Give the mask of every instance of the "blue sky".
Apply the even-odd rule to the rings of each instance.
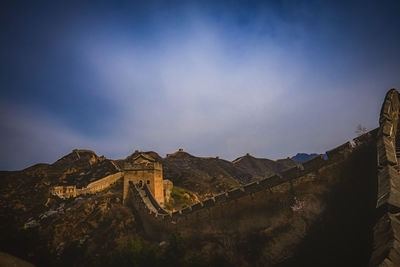
[[[400,21],[399,17],[400,5],[393,1],[233,1],[118,1],[87,3],[60,2],[4,1],[0,6],[0,169],[20,169],[39,162],[53,162],[75,148],[87,148],[111,158],[124,158],[136,149],[156,151],[162,155],[183,148],[194,155],[205,156],[218,156],[231,160],[248,152],[255,156],[275,159],[294,155],[298,152],[313,152],[322,153],[355,137],[356,125],[361,124],[370,129],[377,127],[380,106],[387,89],[400,87]]]

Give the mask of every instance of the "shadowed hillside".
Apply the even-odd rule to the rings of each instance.
[[[288,169],[292,168],[296,166],[300,166],[300,164],[288,158],[286,159],[282,159],[275,161],[267,159],[261,158],[256,158],[250,155],[251,154],[246,154],[245,156],[237,158],[232,162],[235,166],[244,170],[248,173],[252,175],[252,181],[258,180],[267,177],[271,176],[274,174],[280,173]]]
[[[152,151],[146,152],[141,152],[149,155],[163,164],[164,178],[172,181],[176,185],[197,193],[201,196],[219,193],[246,183],[252,182],[284,171],[295,166],[300,165],[291,159],[281,159],[276,161],[260,158],[255,158],[249,155],[244,156],[237,159],[232,162],[215,157],[196,157],[182,150],[180,150],[174,153],[169,154],[164,158],[160,157],[157,153]],[[124,160],[115,161],[120,165],[125,161],[130,161],[138,155],[140,151],[136,151]]]

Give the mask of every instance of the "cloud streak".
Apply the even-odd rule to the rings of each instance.
[[[260,157],[277,158],[291,156],[298,152],[323,152],[354,137],[355,126],[360,123],[370,129],[377,127],[377,117],[385,91],[400,84],[396,72],[399,68],[393,59],[397,54],[378,53],[359,45],[371,33],[357,28],[363,18],[354,17],[356,29],[343,30],[337,9],[305,6],[285,7],[279,11],[277,7],[225,9],[184,5],[174,10],[157,9],[140,16],[140,20],[130,21],[131,13],[119,16],[95,12],[88,17],[74,16],[72,21],[52,43],[52,57],[47,59],[47,66],[39,62],[25,68],[36,68],[33,77],[26,76],[26,88],[39,88],[34,92],[42,98],[19,98],[11,93],[5,95],[10,104],[2,103],[1,129],[3,133],[1,140],[0,169],[22,168],[33,163],[42,161],[51,162],[76,147],[88,148],[112,158],[125,157],[135,149],[154,150],[162,154],[169,153],[181,147],[196,155],[216,155],[231,160],[248,152]],[[359,39],[352,33],[359,30],[363,37]],[[351,14],[343,14],[343,21],[352,18]],[[379,41],[372,46],[383,47]],[[381,67],[374,67],[378,61]],[[39,89],[45,84],[47,89]]]

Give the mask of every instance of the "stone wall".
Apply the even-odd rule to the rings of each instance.
[[[374,227],[374,243],[373,252],[370,259],[370,266],[400,266],[400,177],[398,169],[398,162],[396,154],[396,139],[400,138],[397,136],[399,123],[399,95],[396,89],[391,89],[387,94],[383,103],[379,120],[380,125],[377,138],[378,182],[378,188],[376,204],[376,212],[377,220]]]
[[[171,196],[173,185],[172,181],[168,180],[169,179],[164,179],[163,182],[164,195],[165,203],[169,202]]]
[[[77,189],[77,195],[88,194],[92,194],[103,190],[107,188],[116,182],[123,177],[123,172],[117,172],[117,173],[109,175],[105,177],[93,182],[88,184],[85,188],[79,189]]]
[[[265,179],[257,181],[215,196],[176,212],[168,214],[164,214],[152,211],[141,198],[134,185],[130,186],[128,202],[141,220],[145,234],[154,238],[164,238],[169,233],[177,231],[186,236],[195,236],[201,234],[234,234],[252,231],[270,225],[276,214],[291,213],[303,196],[305,200],[315,184],[324,184],[324,188],[329,182],[336,183],[338,179],[330,175],[330,170],[345,160],[352,152],[362,146],[362,144],[377,132],[373,131],[364,135],[327,152],[329,160],[324,160],[322,155],[303,164],[302,168],[295,167],[286,171],[280,175],[275,175]]]
[[[143,188],[146,194],[145,194],[146,196],[149,200],[152,206],[154,207],[157,212],[157,213],[164,214],[168,214],[168,212],[160,205],[163,203],[158,202],[156,198],[154,196],[151,190],[147,184],[145,184]]]
[[[86,187],[82,188],[76,188],[76,186],[75,185],[71,186],[55,186],[51,188],[50,193],[51,194],[59,197],[65,199],[65,198],[76,197],[79,195],[88,194],[93,194],[97,192],[101,191],[107,188],[111,185],[118,181],[119,179],[123,177],[123,172],[117,172],[117,173],[109,175],[93,182],[88,184]]]
[[[57,196],[61,198],[65,198],[76,197],[77,195],[77,189],[75,185],[73,186],[55,186],[51,188],[50,193],[51,194]]]
[[[163,206],[164,201],[163,178],[163,174],[162,167],[161,163],[155,162],[149,162],[151,163],[133,164],[131,168],[126,168],[125,167],[123,196],[124,202],[128,193],[129,182],[133,182],[135,184],[141,183],[142,185],[146,184],[152,192],[153,195],[158,202]]]

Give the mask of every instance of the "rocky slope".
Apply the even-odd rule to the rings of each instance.
[[[261,158],[255,158],[249,155],[239,158],[232,162],[215,157],[197,157],[180,150],[174,153],[169,154],[164,158],[160,157],[156,152],[151,151],[145,152],[141,152],[149,155],[163,164],[164,179],[169,179],[176,185],[199,194],[201,196],[207,196],[211,194],[216,194],[225,191],[243,184],[258,180],[284,171],[299,164],[289,158],[275,161]],[[115,161],[121,166],[124,161],[131,161],[140,153],[136,150],[133,154],[122,160]]]
[[[116,171],[116,167],[110,160],[97,156],[93,151],[75,150],[52,164],[38,164],[20,171],[8,172],[0,172],[0,251],[6,252],[42,266],[63,264],[69,267],[76,256],[81,260],[86,259],[88,264],[93,264],[98,260],[95,254],[106,252],[114,245],[128,232],[135,232],[133,215],[127,208],[122,205],[122,181],[99,194],[68,200],[63,200],[50,196],[49,192],[50,186],[62,184],[77,184],[79,188],[94,180]],[[79,255],[72,255],[79,252]]]
[[[274,174],[280,173],[290,168],[301,165],[300,164],[288,158],[286,159],[282,159],[275,161],[267,159],[261,158],[256,158],[248,154],[244,155],[246,156],[240,157],[233,161],[233,164],[237,167],[243,170],[251,175],[253,181],[271,176]]]
[[[74,150],[52,164],[37,164],[20,171],[0,171],[0,250],[42,266],[64,265],[69,266],[77,264],[76,260],[80,261],[78,265],[101,265],[116,249],[125,244],[127,238],[136,238],[141,229],[136,229],[135,219],[131,211],[122,204],[122,180],[102,192],[88,196],[81,196],[75,199],[62,200],[49,194],[50,187],[56,185],[75,185],[82,187],[95,180],[118,171],[118,164],[132,160],[139,152],[134,153],[125,159],[112,161],[87,150]],[[176,205],[186,205],[188,200],[184,198],[188,194],[196,199],[219,193],[240,185],[283,170],[287,167],[293,166],[293,162],[285,160],[275,162],[264,159],[246,158],[236,163],[216,158],[206,158],[196,157],[180,150],[163,158],[155,152],[145,152],[162,163],[165,179],[170,179],[177,187],[173,195],[176,199]]]

